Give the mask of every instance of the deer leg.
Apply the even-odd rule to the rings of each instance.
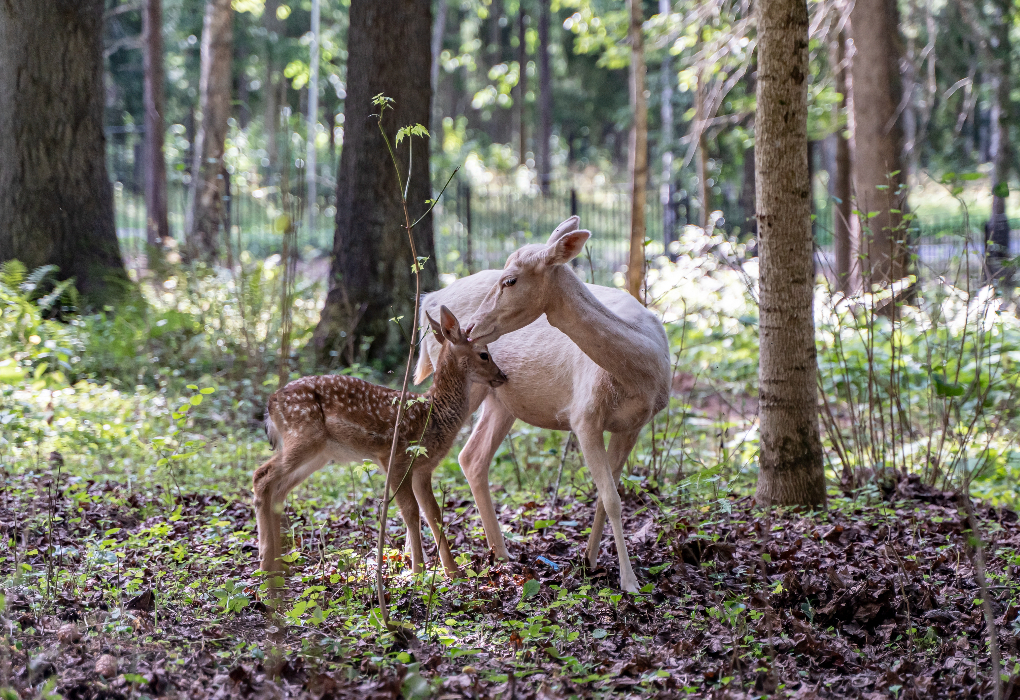
[[[322,441],[306,439],[292,439],[281,452],[274,456],[256,471],[253,480],[261,562],[260,568],[265,571],[281,571],[280,557],[281,553],[281,534],[280,523],[284,500],[287,494],[311,474],[326,464],[328,457],[321,449]]]
[[[447,538],[443,529],[442,513],[432,490],[431,472],[427,470],[416,471],[412,476],[412,485],[415,497],[420,505],[437,545],[439,555],[448,576],[454,578],[460,573],[452,555]]]
[[[606,513],[611,524],[616,543],[620,569],[620,585],[623,590],[630,592],[638,592],[637,580],[631,565],[622,524],[622,507],[605,445],[604,436],[600,424],[588,425],[583,423],[574,428],[586,462],[596,484],[600,499],[604,505]]]
[[[280,542],[281,534],[277,516],[273,513],[272,492],[270,485],[280,462],[281,454],[277,453],[255,471],[253,479],[254,504],[256,513],[257,527],[259,544],[260,570],[271,571],[277,568],[281,547]]]
[[[412,572],[419,575],[424,569],[424,560],[421,537],[421,529],[419,505],[409,482],[400,486],[395,495],[395,499],[407,529],[407,542],[406,547],[411,556],[412,566]]]
[[[481,415],[459,457],[459,463],[471,489],[483,526],[488,546],[494,551],[496,558],[505,561],[509,560],[509,556],[492,501],[489,483],[489,471],[492,458],[513,424],[515,417],[490,393],[483,401]]]
[[[608,458],[612,469],[614,484],[618,485],[624,465],[638,438],[640,430],[629,433],[612,433],[609,441]],[[593,569],[596,565],[602,536],[606,519],[606,512],[600,497],[596,503],[596,510],[586,551],[586,558]]]

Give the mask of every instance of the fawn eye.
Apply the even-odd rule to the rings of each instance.
[[[490,360],[488,353],[482,352],[484,353],[480,353],[480,356],[481,360],[486,362]]]
[[[503,283],[504,287],[509,287],[513,286],[516,282],[516,278],[507,278]]]

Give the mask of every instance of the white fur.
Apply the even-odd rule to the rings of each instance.
[[[641,429],[667,402],[671,375],[668,344],[662,323],[625,291],[581,282],[567,265],[540,262],[557,254],[554,249],[565,235],[587,239],[587,232],[577,230],[577,218],[573,217],[559,226],[545,246],[530,245],[512,254],[504,269],[478,272],[424,298],[423,309],[432,313],[443,304],[461,319],[472,315],[473,324],[484,330],[493,359],[509,378],[498,390],[478,385],[471,406],[482,404],[482,414],[459,458],[482,517],[488,543],[500,558],[509,558],[492,504],[488,481],[490,460],[516,418],[542,428],[575,431],[601,495],[586,554],[594,565],[606,516],[603,501],[610,507],[621,568],[621,586],[629,591],[637,589],[623,537],[616,481]],[[438,358],[439,344],[426,332],[415,380],[423,381]],[[512,289],[500,289],[499,282],[519,272],[521,276]],[[612,432],[607,455],[602,431]]]

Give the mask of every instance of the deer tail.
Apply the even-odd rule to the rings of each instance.
[[[271,447],[274,451],[279,449],[280,445],[280,435],[277,427],[272,418],[272,410],[276,401],[275,394],[269,399],[264,418],[264,428]]]

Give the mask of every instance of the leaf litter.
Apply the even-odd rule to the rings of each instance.
[[[0,650],[0,683],[29,698],[45,690],[72,699],[183,697],[236,698],[569,698],[607,697],[984,698],[992,694],[984,617],[970,556],[969,533],[955,497],[906,478],[876,499],[831,499],[828,511],[764,510],[744,496],[678,506],[643,490],[624,492],[625,523],[642,594],[620,593],[615,548],[607,531],[595,570],[584,567],[583,554],[594,504],[576,498],[553,510],[533,502],[499,513],[514,561],[498,564],[484,547],[475,509],[467,499],[446,504],[446,524],[465,577],[453,582],[433,568],[417,580],[406,573],[406,559],[395,549],[386,558],[390,613],[402,626],[390,632],[379,625],[372,588],[373,505],[303,503],[290,508],[291,573],[278,601],[255,571],[257,549],[249,495],[181,494],[175,502],[157,486],[142,492],[106,482],[67,483],[49,500],[47,476],[6,474],[7,492],[0,502],[0,531],[10,546],[0,561],[6,637]],[[1016,512],[979,507],[1004,672],[1005,698],[1020,698],[1020,582],[1020,528]],[[402,545],[402,525],[390,519],[391,545]]]

